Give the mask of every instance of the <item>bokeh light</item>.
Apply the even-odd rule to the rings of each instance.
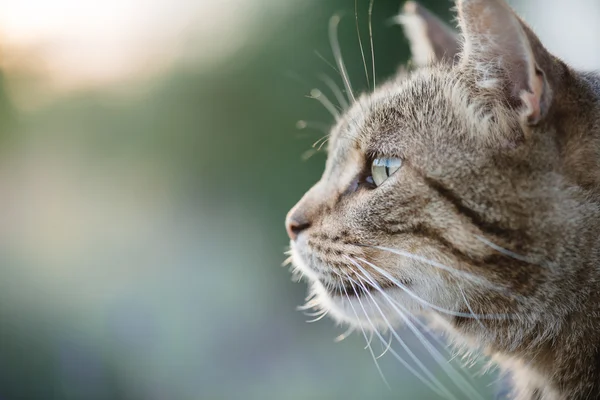
[[[328,19],[341,11],[340,42],[356,90],[367,90],[356,34],[352,0],[302,1],[258,0],[21,0],[0,2],[0,352],[0,399],[180,399],[302,399],[431,398],[431,392],[389,355],[379,360],[392,389],[386,388],[359,334],[337,344],[332,340],[344,330],[326,319],[311,325],[295,307],[303,303],[306,286],[291,282],[287,269],[280,267],[287,244],[283,223],[286,212],[319,177],[325,158],[321,151],[304,160],[333,119],[309,94],[316,86],[333,98],[320,77],[323,73],[342,84],[331,63],[327,31]],[[565,16],[561,4],[547,7],[523,1],[514,3],[559,53],[563,49],[569,62],[589,68],[600,65],[589,38],[577,29],[558,30],[557,15]],[[399,1],[376,1],[373,22],[378,81],[392,75],[410,56],[401,28],[388,23],[401,7]],[[571,1],[568,18],[585,20],[585,27],[599,26],[600,11],[592,0]],[[401,331],[407,342],[443,382],[451,381],[410,333]],[[494,375],[472,381],[484,395],[492,395]],[[422,1],[446,19],[451,19],[446,2]],[[367,0],[360,0],[359,21],[364,36],[367,31]]]

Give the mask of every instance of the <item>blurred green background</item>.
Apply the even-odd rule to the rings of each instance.
[[[320,152],[306,160],[314,142],[321,138],[333,119],[309,93],[316,86],[333,99],[319,75],[326,74],[341,85],[340,76],[318,54],[333,64],[328,38],[328,19],[341,12],[340,41],[355,90],[368,90],[358,45],[353,0],[290,1],[264,0],[113,2],[105,14],[98,14],[89,2],[52,1],[54,14],[45,14],[42,2],[28,0],[17,6],[0,6],[5,18],[0,20],[0,250],[0,399],[180,399],[427,399],[437,397],[388,354],[379,361],[392,389],[386,388],[359,334],[337,344],[332,340],[345,330],[326,319],[312,325],[295,307],[303,303],[306,285],[291,282],[287,269],[280,267],[288,243],[283,224],[286,212],[320,176],[325,157]],[[410,56],[400,27],[390,22],[400,9],[399,1],[376,0],[372,21],[378,82],[393,74]],[[450,380],[411,334],[401,331],[407,342],[440,379],[452,387]],[[368,1],[360,0],[358,19],[369,62],[367,13]],[[450,2],[430,0],[422,2],[448,20]],[[473,379],[485,399],[491,397],[493,377]],[[135,39],[119,53],[113,53],[130,35]],[[48,26],[68,27],[57,37]],[[134,30],[129,22],[146,21]],[[478,367],[465,372],[474,376]]]

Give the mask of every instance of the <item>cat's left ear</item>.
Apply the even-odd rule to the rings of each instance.
[[[517,111],[523,122],[529,125],[536,125],[547,115],[552,99],[552,89],[548,79],[553,67],[554,60],[531,30],[516,14],[504,0],[457,0],[459,22],[464,38],[464,46],[460,64],[473,76],[476,87],[480,88],[482,93],[488,93],[502,96],[501,101]]]
[[[452,64],[458,61],[456,57],[459,52],[459,36],[453,29],[424,7],[417,3],[412,1],[408,1],[403,5],[401,13],[394,19],[403,26],[405,34],[409,42],[412,55],[412,60],[417,67],[423,67],[436,62],[444,62]]]

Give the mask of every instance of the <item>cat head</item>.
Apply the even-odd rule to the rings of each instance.
[[[457,5],[460,36],[416,3],[407,3],[399,20],[403,23],[418,68],[394,78],[370,93],[359,96],[331,131],[328,143],[328,158],[323,176],[288,214],[286,224],[290,236],[293,265],[309,281],[311,297],[306,306],[328,311],[335,319],[368,329],[383,329],[408,320],[410,314],[429,314],[449,327],[482,339],[482,344],[515,347],[559,328],[561,318],[578,305],[575,282],[585,275],[591,255],[589,249],[599,222],[594,203],[598,194],[597,138],[593,133],[599,119],[590,77],[577,74],[546,50],[534,33],[503,0],[458,0]]]

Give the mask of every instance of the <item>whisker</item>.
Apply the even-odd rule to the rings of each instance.
[[[443,270],[452,274],[461,276],[465,278],[473,281],[479,284],[485,284],[487,283],[480,278],[469,273],[464,271],[460,271],[435,261],[427,259],[427,258],[404,251],[386,247],[380,246],[360,245],[358,246],[362,246],[374,248],[380,250],[385,251],[410,259],[421,262],[434,267],[438,269]]]
[[[461,391],[468,396],[482,399],[480,395],[469,382],[464,379],[453,367],[448,364],[446,359],[441,354],[431,343],[427,341],[423,335],[406,315],[409,313],[406,308],[399,304],[397,305],[403,310],[401,310],[395,305],[390,296],[385,293],[369,273],[359,264],[359,263],[355,262],[352,264],[359,268],[365,278],[370,281],[369,284],[377,290],[399,315],[436,361],[440,365]],[[464,390],[463,386],[467,388]],[[368,293],[370,297],[372,295]]]
[[[356,28],[359,44],[361,54],[365,73],[366,78],[368,86],[370,90],[370,82],[368,70],[363,46],[360,31],[359,25],[358,10],[358,0],[355,0],[355,14]]]
[[[446,350],[445,352],[449,354],[451,353],[447,350],[448,346],[443,340],[439,338],[439,335],[435,334],[429,326],[424,323],[416,316],[406,310],[407,314],[412,320],[416,324],[417,324],[420,330],[426,332],[430,338],[438,344],[441,348]],[[403,307],[399,302],[394,299],[390,299],[399,306]]]
[[[536,264],[530,258],[522,256],[513,252],[493,243],[487,239],[479,235],[475,235],[476,238],[483,243],[495,250],[507,256],[517,260],[525,262],[531,264]]]
[[[313,313],[303,312],[304,315],[310,317],[321,316],[323,314],[324,310],[320,310],[318,311]]]
[[[310,93],[309,98],[315,99],[320,102],[333,117],[337,120],[339,120],[341,116],[338,110],[328,98],[327,96],[322,93],[319,89],[312,89]]]
[[[318,305],[318,303],[316,299],[317,294],[315,292],[311,292],[305,299],[305,301],[313,304]]]
[[[301,158],[303,161],[307,161],[316,154],[318,153],[318,150],[316,149],[310,149],[301,154]]]
[[[438,394],[441,394],[434,385],[425,378],[409,364],[396,352],[390,347],[389,352],[410,372],[433,391]],[[361,301],[358,295],[357,298],[367,320],[372,327],[374,332],[383,343],[385,341],[383,337],[376,328],[368,316]],[[351,278],[345,273],[347,279],[351,281],[352,288],[356,293],[356,289],[354,285],[357,282]],[[354,311],[354,307],[350,301],[345,287],[344,290],[352,308]],[[374,360],[378,360],[375,357]]]
[[[336,72],[341,76],[342,76],[339,70],[328,60],[318,51],[316,50],[313,52],[323,61]]]
[[[344,63],[338,36],[338,28],[341,18],[340,16],[336,14],[330,19],[329,28],[330,43],[334,54],[335,59],[343,79],[344,84],[346,88],[349,102],[356,102],[349,77]]]
[[[313,323],[321,320],[327,316],[329,312],[329,310],[325,310],[320,316],[312,320],[305,321],[308,323]]]
[[[358,246],[368,247],[388,252],[416,261],[418,261],[433,267],[447,272],[455,276],[459,276],[480,285],[490,289],[502,292],[507,292],[509,289],[492,283],[486,280],[467,272],[459,270],[421,256],[417,255],[401,250],[386,247],[356,244]]]
[[[448,315],[466,318],[474,318],[474,316],[468,313],[463,313],[445,309],[429,302],[421,298],[413,292],[405,285],[400,282],[388,273],[375,265],[362,258],[356,258],[360,261],[365,263],[376,270],[380,274],[386,278],[395,285],[420,303],[432,309]],[[505,314],[491,314],[489,315],[478,315],[478,317],[486,319],[508,319],[509,316]],[[344,256],[348,259],[352,260],[350,257]]]
[[[433,391],[441,396],[457,400],[448,390],[444,385],[439,382],[427,368],[411,350],[395,331],[387,318],[373,297],[360,281],[358,282],[346,274],[352,285],[354,288],[354,283],[362,287],[362,291],[369,296],[383,319],[386,323],[392,334],[407,353],[428,378],[429,380],[422,378],[422,382],[428,386]],[[358,296],[357,299],[362,308],[362,302]],[[372,323],[365,311],[365,315],[371,324]],[[411,372],[415,373],[418,372],[413,369]]]
[[[478,318],[477,314],[475,314],[469,302],[468,301],[466,296],[461,286],[457,284],[457,286],[468,309],[473,316],[481,327],[486,331],[487,331],[487,329],[480,319]]]
[[[360,323],[360,319],[356,310],[350,299],[349,295],[345,287],[343,286],[344,293],[356,317],[357,321],[365,339],[367,341],[367,336],[364,329]],[[376,367],[382,379],[388,388],[388,389],[392,389],[389,384],[382,371],[371,347],[369,345],[368,349],[374,361]],[[356,294],[356,291],[353,285],[353,289]]]
[[[371,50],[372,66],[373,72],[372,70],[373,78],[373,89],[377,88],[376,87],[376,78],[375,61],[374,46],[373,39],[372,20],[373,8],[374,4],[374,0],[370,0],[369,11],[369,28],[370,44]]]
[[[426,348],[429,346],[433,346],[432,339],[450,358],[449,360],[437,350],[437,348],[433,347],[434,351],[438,355],[431,354],[432,351],[428,349],[430,353],[434,359],[438,358],[442,361],[436,360],[440,363],[444,362],[449,363],[456,357],[458,353],[448,351],[448,347],[447,343],[443,342],[439,337],[432,333],[430,328],[413,315],[412,322],[419,326],[414,328],[419,332],[416,336],[423,343]],[[411,316],[411,312],[407,309],[397,300],[387,296],[387,301],[394,303],[395,306],[400,307],[407,317]],[[431,340],[427,339],[421,331],[426,332]],[[464,373],[464,375],[471,379],[473,378],[471,375]],[[410,328],[411,323],[407,322]],[[425,341],[429,344],[426,344],[422,341]]]
[[[355,328],[351,326],[350,328],[343,333],[337,336],[334,340],[334,342],[338,343],[344,340],[355,331]]]
[[[371,331],[370,334],[368,341],[365,348],[363,349],[366,349],[370,347],[371,347],[372,340],[374,335],[373,331]]]
[[[332,92],[337,100],[341,108],[345,110],[349,108],[349,104],[343,95],[343,94],[339,87],[332,78],[325,74],[322,74],[318,76],[329,88]]]
[[[315,301],[311,301],[307,300],[307,301],[304,305],[296,307],[297,310],[299,311],[303,311],[311,309],[319,306],[319,303]]]
[[[382,353],[377,357],[375,358],[379,359],[383,357],[389,350],[391,347],[393,340],[393,334],[390,332],[389,340],[387,345]]]
[[[325,135],[314,143],[312,146],[313,148],[317,148],[317,151],[320,151],[325,144],[330,139],[330,135]]]

